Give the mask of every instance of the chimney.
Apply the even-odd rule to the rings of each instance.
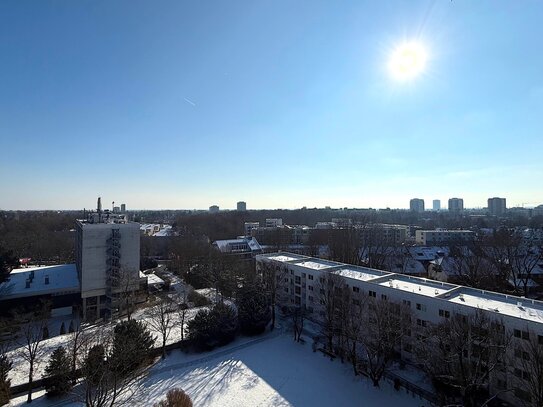
[[[47,275],[45,275],[45,285],[48,285],[49,283],[49,276]]]

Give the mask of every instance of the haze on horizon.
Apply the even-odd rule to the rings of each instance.
[[[108,207],[109,202],[126,203],[129,209],[204,209],[213,204],[232,210],[240,199],[251,208],[345,207],[407,208],[411,197],[425,198],[427,208],[433,199],[463,198],[466,207],[484,207],[489,196],[507,197],[508,206],[542,204],[543,98],[542,2],[447,1],[344,3],[313,1],[235,2],[115,1],[80,2],[58,1],[26,2],[11,0],[0,2],[0,209],[77,209],[94,207],[98,195]],[[424,67],[405,81],[390,73],[390,59],[400,44],[419,44],[424,53]]]

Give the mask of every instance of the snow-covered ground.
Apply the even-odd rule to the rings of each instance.
[[[12,369],[9,374],[12,386],[22,384],[28,382],[28,373],[29,365],[22,355],[24,351],[20,343],[15,345],[14,349],[7,353],[13,364]],[[72,335],[66,334],[53,337],[46,340],[42,341],[42,356],[39,357],[35,366],[34,380],[41,378],[49,359],[49,355],[59,346],[68,346]],[[147,326],[151,333],[156,338],[155,347],[161,346],[161,334],[148,323],[150,309],[143,309],[135,312],[132,318],[147,322]],[[168,337],[167,345],[181,340],[181,334],[180,317],[177,312],[172,312],[171,317],[173,327]],[[66,331],[69,326],[70,318],[57,318],[52,320],[48,323],[51,334],[56,333],[60,330],[60,324],[64,319]],[[104,334],[113,328],[115,324],[105,324],[92,327],[88,330],[90,335],[97,332]],[[188,322],[195,316],[198,311],[208,307],[199,307],[187,310],[185,317],[185,329]],[[54,327],[54,333],[50,328]]]
[[[333,361],[319,353],[313,353],[309,344],[302,345],[294,342],[289,334],[278,335],[277,332],[253,339],[244,338],[226,348],[221,348],[210,353],[189,355],[176,351],[153,367],[143,384],[145,389],[131,404],[138,406],[151,406],[162,398],[169,389],[176,387],[183,388],[192,398],[195,406],[223,407],[250,406],[309,406],[313,407],[326,406],[378,406],[382,407],[395,406],[417,407],[430,405],[425,401],[401,391],[396,391],[387,383],[383,382],[381,388],[374,388],[369,380],[354,376],[349,365]],[[59,405],[77,405],[73,402],[59,404],[59,400],[49,401],[41,392],[36,397],[33,406],[40,407]],[[25,404],[24,396],[11,401],[10,407]]]

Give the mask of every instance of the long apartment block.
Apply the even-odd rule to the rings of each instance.
[[[543,302],[535,300],[416,277],[341,263],[284,252],[256,255],[257,272],[263,271],[267,267],[280,267],[286,271],[286,285],[282,288],[288,293],[284,300],[307,308],[313,315],[312,319],[318,320],[318,282],[323,273],[332,273],[343,277],[346,284],[355,292],[361,292],[373,297],[408,304],[418,325],[425,326],[439,323],[457,313],[465,315],[481,310],[491,318],[499,321],[512,336],[512,353],[527,340],[537,340],[543,347]],[[496,386],[496,392],[505,386],[513,386],[519,391],[504,393],[503,397],[514,404],[526,400],[525,385],[523,381],[528,373],[522,370],[522,364],[520,360],[517,368],[513,362],[507,375],[509,379],[503,377],[495,378],[492,387]],[[415,359],[407,347],[401,350],[401,358],[409,362]]]

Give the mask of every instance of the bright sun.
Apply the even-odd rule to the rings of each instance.
[[[391,54],[388,67],[390,72],[394,79],[401,81],[413,79],[423,72],[426,64],[427,56],[425,49],[421,44],[413,42],[408,42],[397,47]]]

